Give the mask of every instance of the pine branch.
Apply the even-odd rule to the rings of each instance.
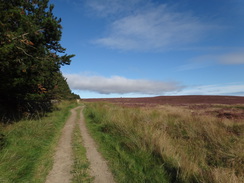
[[[15,47],[17,48],[24,52],[24,54],[25,54],[30,57],[35,58],[33,56],[29,54],[23,49],[17,46]]]
[[[18,38],[22,37],[22,38],[27,35],[31,33],[25,33],[16,37],[12,38],[12,40],[14,40]],[[40,29],[36,31],[34,32],[40,32],[44,31],[44,29]]]

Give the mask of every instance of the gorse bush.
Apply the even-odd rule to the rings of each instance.
[[[166,170],[169,177],[169,182],[231,182],[235,183],[244,182],[244,169],[243,165],[244,161],[243,151],[244,147],[243,129],[244,121],[235,121],[228,119],[221,119],[205,115],[198,115],[186,109],[178,107],[165,106],[156,108],[129,108],[99,103],[101,104],[89,104],[85,111],[87,118],[90,118],[90,123],[98,126],[97,130],[105,134],[111,134],[114,136],[113,140],[118,142],[121,138],[126,139],[120,147],[130,151],[137,149],[149,153],[154,159],[155,166],[161,164],[161,168]],[[151,177],[151,182],[160,182],[158,181],[153,181],[154,177]]]

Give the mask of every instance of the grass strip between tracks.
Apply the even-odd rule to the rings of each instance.
[[[93,179],[90,175],[89,172],[89,166],[90,164],[86,156],[86,150],[84,146],[83,145],[83,141],[78,123],[80,119],[80,115],[81,109],[78,109],[77,111],[77,115],[76,122],[72,137],[72,141],[73,157],[74,161],[73,168],[72,172],[73,176],[72,182],[75,183],[81,183],[79,182],[86,183],[91,183]]]

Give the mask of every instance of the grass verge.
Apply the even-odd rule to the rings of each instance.
[[[152,156],[151,152],[147,151],[136,144],[132,143],[131,138],[123,133],[123,129],[117,129],[111,124],[104,124],[104,119],[106,122],[105,112],[103,107],[98,104],[94,104],[93,107],[91,106],[86,107],[84,111],[88,129],[93,137],[99,144],[99,150],[103,155],[109,162],[108,163],[115,177],[117,183],[138,183],[149,182],[151,183],[158,182],[162,183],[171,181],[167,175],[165,170],[164,170],[162,161],[156,156]]]
[[[182,183],[195,182],[200,182],[223,183],[221,182],[239,183],[244,182],[244,169],[243,165],[244,161],[243,151],[244,147],[244,124],[242,119],[235,119],[219,118],[205,114],[201,115],[180,107],[164,106],[152,108],[148,107],[136,108],[129,108],[103,103],[88,103],[84,112],[88,126],[92,134],[101,147],[101,151],[108,160],[118,182],[178,182]]]
[[[72,172],[73,176],[72,182],[75,183],[90,183],[93,181],[93,177],[90,176],[89,171],[89,166],[90,164],[86,156],[86,150],[84,146],[83,147],[83,142],[80,129],[78,123],[80,119],[80,115],[81,109],[78,109],[77,112],[76,124],[73,132],[72,139],[73,158],[74,160],[73,168]]]
[[[5,126],[0,127],[1,132],[4,136],[6,143],[0,151],[0,182],[8,183],[12,182],[25,183],[34,183],[44,182],[47,175],[52,166],[53,161],[52,157],[54,153],[54,150],[60,135],[62,129],[67,119],[70,114],[69,110],[77,105],[69,102],[64,102],[59,105],[57,110],[38,120],[24,120],[17,123],[12,124]]]

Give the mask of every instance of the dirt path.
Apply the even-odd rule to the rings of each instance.
[[[77,114],[76,109],[80,108],[82,107],[78,107],[71,110],[71,115],[67,121],[62,131],[62,134],[57,146],[56,151],[54,158],[54,162],[52,170],[50,171],[48,175],[45,183],[67,183],[71,182],[72,177],[71,173],[73,161],[72,158],[72,147],[71,143],[72,143],[71,138],[76,121]],[[111,173],[108,169],[106,162],[102,157],[98,151],[97,152],[96,146],[94,141],[89,134],[85,125],[84,119],[82,111],[81,111],[79,123],[78,123],[80,128],[82,137],[84,142],[84,146],[87,151],[87,157],[90,162],[91,176],[94,176],[94,183],[114,183],[113,177]]]
[[[79,125],[81,132],[82,137],[84,142],[84,146],[86,149],[87,153],[87,157],[90,162],[91,174],[91,175],[95,177],[94,182],[95,183],[115,183],[112,174],[109,170],[106,162],[99,152],[97,151],[95,142],[91,137],[88,132],[86,127],[85,122],[82,111],[81,110]]]
[[[75,108],[71,110],[71,115],[67,121],[62,131],[61,137],[60,137],[54,158],[54,162],[52,170],[49,173],[46,180],[46,183],[69,183],[72,178],[71,172],[72,168],[73,161],[72,160],[72,153],[71,138],[75,123],[76,117],[76,109],[78,108]]]

